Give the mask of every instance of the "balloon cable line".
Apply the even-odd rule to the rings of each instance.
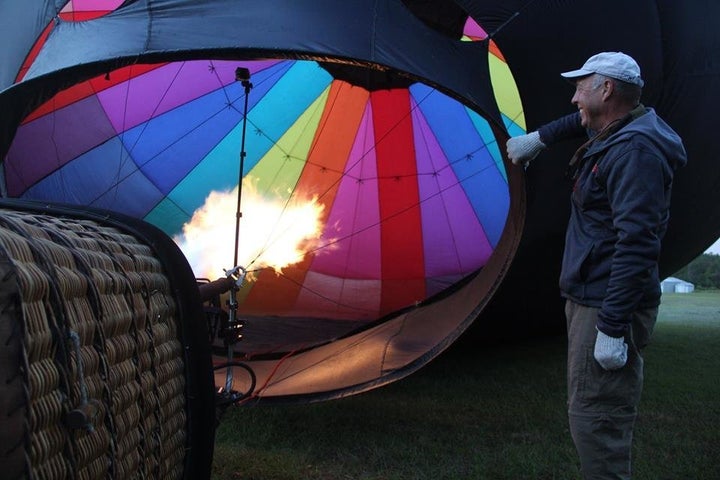
[[[334,244],[350,238],[363,232],[376,227],[421,205],[426,202],[431,200],[436,197],[472,178],[483,173],[489,169],[494,168],[495,164],[491,164],[474,172],[455,182],[440,189],[436,192],[416,202],[373,223],[355,231],[343,237],[339,237],[308,251],[307,253],[313,253],[329,247]]]
[[[412,106],[402,118],[398,119],[394,126],[393,126],[379,138],[363,153],[359,157],[355,162],[343,171],[332,170],[339,175],[338,179],[334,181],[325,191],[320,194],[318,198],[322,198],[331,191],[344,178],[353,178],[359,182],[367,180],[378,180],[384,178],[379,176],[368,178],[357,177],[348,173],[372,152],[380,142],[384,141],[399,125],[415,112],[426,99],[437,90],[429,90],[422,98],[416,99]],[[477,175],[490,168],[496,167],[493,162],[487,166],[460,180],[446,187],[406,208],[361,229],[343,237],[334,239],[309,251],[308,253],[316,252],[367,230],[375,227],[392,218],[402,214],[435,197],[465,181],[472,177]],[[236,213],[236,223],[239,227],[239,222],[242,215],[240,210],[241,204],[241,189],[245,155],[244,146],[246,131],[246,123],[254,125],[252,121],[247,118],[248,98],[247,92],[244,96],[245,110],[243,117],[243,128],[241,144],[240,163],[238,178],[238,207]],[[179,75],[181,67],[176,71],[173,79],[154,108],[153,113],[157,112],[163,100],[168,94]],[[470,159],[474,152],[470,152],[444,166],[441,168],[446,169],[458,162]],[[298,187],[297,183],[295,184],[283,207],[283,211],[289,207],[290,200]],[[256,128],[257,133],[263,135],[271,141],[273,145],[284,151],[284,149],[278,145],[277,141],[270,138],[260,129]],[[237,246],[239,242],[238,232],[240,228],[236,228],[235,253],[235,258],[233,264],[237,265]],[[121,176],[121,164],[116,177],[115,187],[116,191],[122,181]],[[224,86],[221,87],[226,97],[227,106],[233,106],[233,102],[230,99]],[[327,169],[327,167],[305,160],[305,164],[319,168]],[[129,92],[126,92],[126,105],[124,113],[124,123],[126,118],[128,105]],[[135,139],[135,144],[127,150],[131,152],[139,141],[142,134]],[[431,175],[436,176],[439,172],[420,173],[419,175]],[[295,158],[286,151],[286,161]],[[263,251],[270,247],[272,243],[269,238]],[[248,266],[253,264],[262,253],[262,252],[252,260]],[[156,156],[143,162],[143,165],[152,161]],[[334,103],[338,100],[337,96],[329,108],[332,110]],[[148,128],[148,122],[144,122],[142,129]],[[199,128],[202,124],[206,123],[209,119],[206,120],[194,128]],[[213,68],[209,69],[217,76],[217,72]],[[476,151],[486,149],[488,144]],[[171,144],[164,149],[164,151],[171,148]],[[137,169],[143,166],[138,164]],[[314,149],[316,144],[312,144]],[[326,126],[324,124],[321,129]],[[126,177],[131,174],[129,172]]]
[[[118,195],[121,173],[126,163],[131,158],[132,152],[137,144],[137,140],[130,148],[126,150],[123,141],[118,142],[119,156],[117,165],[115,181],[113,188],[113,199],[116,200]],[[121,132],[126,132],[129,98],[130,82],[125,82],[125,93],[123,107],[123,114]],[[157,110],[158,106],[169,90],[169,88],[164,91],[160,101],[158,101],[153,112],[153,115]],[[94,199],[92,203],[98,200],[102,196],[99,196]],[[143,125],[142,132],[147,126],[148,125]],[[108,119],[110,124],[113,124],[108,117]],[[99,92],[94,92],[96,96]],[[127,150],[127,155],[124,154]],[[128,75],[130,78],[131,74]]]
[[[228,106],[234,107],[233,102],[230,97],[226,88],[228,84],[224,84],[224,83],[218,72],[213,60],[211,59],[209,62],[208,70],[215,78],[220,86],[220,91],[221,89],[225,99],[227,107]],[[244,91],[245,97],[247,97],[248,92]],[[245,87],[245,84],[241,82],[241,86]],[[252,84],[250,84],[250,88],[252,88]],[[237,76],[236,77],[236,81],[238,81]],[[245,114],[247,110],[245,107]]]
[[[119,143],[119,159],[115,181],[110,188],[114,189],[116,196],[120,184],[134,173],[155,159],[161,153],[169,149],[173,145],[169,145],[157,154],[140,164],[134,162],[136,168],[131,170],[123,176],[121,173],[125,164],[132,158],[132,154],[138,144],[143,137],[145,132],[149,126],[150,122],[143,122],[140,131],[132,145],[125,147],[122,140]],[[154,118],[163,102],[176,82],[186,62],[182,62],[175,72],[168,86],[167,86],[158,100],[148,118]],[[123,138],[126,130],[128,109],[130,82],[126,82],[125,99],[123,113],[123,120],[120,137]],[[91,205],[104,196],[104,193],[99,195],[89,202]],[[128,73],[129,78],[133,78],[132,73]],[[112,121],[108,117],[108,123],[112,125]],[[199,128],[203,123],[194,128]],[[96,95],[100,92],[94,91]],[[126,151],[128,155],[123,155]]]
[[[198,123],[185,133],[183,137],[198,130],[223,112],[227,108],[231,108],[241,114],[243,113],[234,106],[234,102],[227,93],[226,87],[220,78],[212,62],[209,71],[214,74],[219,84],[219,89],[222,89],[226,99],[226,103],[223,108],[215,112]],[[129,178],[137,171],[148,165],[153,161],[161,154],[169,150],[181,140],[182,136],[175,141],[168,144],[154,155],[148,158],[141,163],[135,162],[136,169],[127,172],[124,176],[120,175],[119,170],[115,182],[110,188],[117,188],[121,182]],[[172,80],[166,88],[158,101],[149,118],[154,118],[163,101],[169,94],[170,90],[174,85],[181,72],[180,71],[187,62],[180,62],[181,65],[175,73]],[[144,133],[149,126],[150,122],[146,121],[142,125],[141,131],[128,151],[131,153],[142,138]],[[178,210],[191,217],[193,213],[188,211],[168,195],[164,200],[175,206]],[[91,205],[105,194],[101,194],[90,202]]]
[[[56,139],[56,131],[57,122],[56,113],[57,109],[55,96],[50,101],[52,104],[52,114],[45,118],[49,117],[50,128],[50,132],[48,136],[52,144],[55,155],[56,165],[59,178],[59,183],[64,192],[68,190],[63,169],[59,161],[61,154]],[[32,186],[30,182],[26,181],[22,172],[14,162],[9,163],[4,161],[0,161],[5,170],[10,170],[21,182],[26,191]],[[6,188],[5,184],[2,188]]]
[[[362,178],[351,176],[347,173],[364,160],[371,152],[375,150],[377,145],[385,139],[410,116],[414,113],[429,96],[436,92],[436,90],[430,90],[421,98],[416,100],[407,113],[401,118],[380,138],[352,164],[343,171],[329,169],[340,176],[332,183],[317,198],[322,198],[328,193],[341,181],[345,178],[352,178],[357,181],[372,180],[378,180],[386,177]],[[364,228],[349,235],[324,244],[306,253],[312,253],[320,250],[378,225],[413,208],[445,191],[470,178],[468,177],[449,186],[437,193],[405,209]],[[487,148],[487,144],[482,147],[459,158],[443,168],[448,169],[457,162],[467,160],[476,152]],[[258,254],[248,265],[252,265],[262,253],[274,243],[269,238]],[[295,184],[283,207],[284,212],[291,199],[297,188],[297,184]],[[323,166],[306,160],[305,165],[313,165],[319,168],[328,169]],[[474,176],[496,165],[492,164],[471,175]],[[441,170],[422,174],[437,176]],[[330,111],[337,100],[336,96],[329,107]],[[414,177],[418,175],[408,175],[400,177]],[[277,146],[276,142],[269,138],[272,143]],[[320,133],[324,127],[324,125],[320,127]],[[312,150],[307,155],[310,157]],[[399,178],[395,176],[391,178]]]
[[[479,169],[449,185],[439,189],[434,193],[405,208],[383,218],[378,221],[373,223],[342,237],[335,238],[315,248],[307,250],[304,254],[311,254],[322,250],[361,233],[376,227],[389,220],[411,210],[474,177],[481,174],[489,169],[496,168],[496,164],[492,162],[484,167]],[[276,271],[277,274],[296,284],[299,287],[325,300],[338,306],[359,311],[365,311],[364,309],[344,304],[315,291],[285,275],[280,271]],[[473,154],[483,150],[487,150],[487,146],[496,142],[490,142],[482,147],[451,162],[445,168],[449,168],[453,165],[459,162],[468,160],[472,158]],[[247,265],[252,265],[261,254],[259,254]],[[273,242],[267,242],[265,248],[269,248]],[[343,176],[348,176],[345,172],[336,172]],[[423,174],[437,176],[437,172]],[[255,271],[263,270],[271,267],[267,267],[254,270]],[[362,155],[367,156],[371,150],[369,150]],[[374,179],[379,179],[383,177],[374,177]]]
[[[523,5],[517,10],[493,31],[494,32],[489,33],[485,40],[486,41],[493,40],[496,35],[509,24],[517,18],[521,13],[524,10],[537,0],[530,0]]]
[[[122,182],[130,177],[137,171],[141,169],[153,161],[161,154],[167,151],[175,145],[180,139],[169,144],[152,156],[141,163],[134,162],[135,168],[122,175],[121,172],[125,161],[132,157],[132,153],[137,145],[141,140],[145,131],[149,127],[150,121],[142,122],[141,129],[134,142],[126,150],[122,148],[122,141],[120,145],[120,157],[126,151],[130,153],[128,157],[120,162],[114,183],[104,192],[88,202],[88,204],[92,205],[101,198],[112,188],[117,189]],[[186,62],[181,62],[181,66],[176,71],[171,81],[157,102],[148,118],[153,118],[172,88],[180,74],[182,69]],[[223,84],[211,62],[210,72],[214,72],[225,95],[227,102],[226,107],[229,106],[240,113],[240,110],[233,107],[233,102],[229,97]],[[221,109],[197,124],[184,135],[186,135],[197,130],[214,118],[222,113]],[[169,196],[164,199],[173,205],[180,211],[190,217],[192,213],[185,210],[186,209]],[[126,108],[129,95],[126,91]],[[127,124],[124,119],[123,125]],[[59,170],[62,175],[62,169]]]
[[[433,93],[437,91],[433,89],[427,92],[422,98],[416,101],[414,105],[385,132],[379,139],[375,139],[374,143],[367,151],[363,152],[355,162],[351,164],[341,172],[336,170],[336,173],[340,174],[340,177],[331,184],[318,198],[322,198],[328,193],[344,178],[348,176],[345,172],[347,172],[351,170],[365,159],[371,152],[376,150],[377,145],[384,141],[395,130],[413,114],[413,112]],[[329,108],[332,111],[334,104]],[[309,152],[308,155],[309,157],[312,152]],[[324,124],[321,128],[325,128]],[[355,178],[357,180],[361,179]]]
[[[426,202],[452,188],[489,169],[497,167],[494,163],[490,164],[442,189],[436,193],[413,204],[404,209],[350,234],[326,243],[314,249],[309,250],[308,253],[315,252],[358,234],[362,232],[375,227],[390,219],[402,214]],[[351,176],[346,172],[351,170],[376,148],[376,145],[386,137],[392,129],[396,128],[407,116],[399,120],[393,128],[367,151],[361,155],[359,159],[344,171],[332,170],[339,175],[339,179],[335,181],[317,198],[322,198],[326,194],[339,182],[344,178],[352,178],[357,181],[386,179],[391,177],[379,177],[381,176],[362,178]],[[470,152],[451,162],[438,171],[430,172],[416,175],[396,176],[391,178],[405,178],[423,175],[429,175],[436,176],[440,174],[443,169],[449,169],[455,164],[470,159],[475,153],[487,149],[487,145],[495,143],[491,142],[479,148],[473,152]],[[414,111],[430,93],[423,98],[411,109]],[[267,242],[266,248],[272,247],[272,242]],[[289,203],[290,195],[285,203],[286,207]],[[297,187],[297,183],[291,192],[294,193]],[[311,161],[305,163],[313,165]],[[319,164],[314,166],[322,168]],[[255,260],[249,263],[250,266]]]
[[[363,232],[376,227],[384,222],[389,220],[415,208],[421,204],[441,195],[446,191],[482,173],[488,169],[496,167],[493,163],[479,170],[439,190],[433,194],[405,208],[385,217],[377,222],[354,231],[350,234],[343,237],[336,238],[306,252],[306,254],[312,254],[349,238],[351,238]],[[322,294],[298,282],[292,278],[276,270],[275,273],[280,276],[293,283],[300,288],[313,294],[337,306],[358,311],[370,311],[354,306],[345,304]],[[264,267],[257,269],[251,271],[253,272],[261,271],[272,267]],[[255,261],[254,259],[249,265]]]
[[[435,193],[409,206],[359,230],[355,230],[350,234],[339,238],[335,238],[305,252],[306,254],[318,252],[333,245],[371,229],[420,205],[442,194],[446,191],[480,174],[489,169],[497,167],[495,163],[492,162],[486,166],[459,180],[439,190]],[[357,181],[372,180],[378,180],[387,177],[362,178],[351,176],[346,172],[350,171],[375,149],[377,144],[385,138],[422,104],[425,99],[435,91],[431,90],[421,99],[419,99],[406,115],[397,121],[395,125],[382,137],[375,142],[373,146],[361,155],[359,159],[343,171],[332,170],[340,176],[317,198],[324,197],[339,182],[344,178],[353,178]],[[413,177],[421,175],[428,175],[437,176],[445,169],[451,168],[454,164],[471,159],[476,152],[487,150],[487,146],[496,142],[492,141],[474,151],[470,152],[451,162],[437,171],[400,177],[401,178]],[[272,241],[269,236],[264,245],[253,259],[248,263],[248,267],[254,264],[264,251],[271,247],[276,240]],[[293,194],[297,188],[296,183],[283,205],[283,212],[288,207]],[[314,295],[318,295],[327,300],[338,305],[353,308],[323,296],[317,292],[311,291]],[[306,165],[314,165],[319,168],[325,167],[306,160]],[[300,287],[309,290],[306,286],[300,285]],[[275,273],[288,278],[280,272]],[[269,139],[273,144],[278,146],[273,140]],[[264,270],[261,268],[253,271]],[[286,158],[292,158],[289,154]]]

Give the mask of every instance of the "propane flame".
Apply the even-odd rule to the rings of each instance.
[[[306,253],[321,246],[323,205],[317,202],[316,197],[304,202],[294,201],[287,202],[279,198],[270,198],[259,193],[253,181],[247,177],[243,181],[239,234],[238,263],[250,272],[263,268],[272,268],[277,272],[302,260]],[[190,221],[184,225],[182,234],[173,238],[186,257],[197,277],[213,279],[224,275],[225,271],[237,266],[231,264],[234,260],[235,235],[238,187],[231,191],[211,192],[202,207],[195,211]]]

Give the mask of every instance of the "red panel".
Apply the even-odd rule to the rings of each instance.
[[[391,311],[425,299],[425,279],[419,191],[410,109],[411,104],[409,90],[399,89],[372,92],[371,97],[376,144],[377,168],[379,179],[379,199],[381,222],[381,251],[383,284],[381,306],[383,312]]]
[[[27,56],[23,64],[20,69],[18,74],[16,78],[16,83],[24,79],[25,75],[37,56],[40,50],[46,41],[48,36],[54,25],[52,21],[43,31],[38,38],[30,51]]]
[[[166,65],[166,63],[161,63],[157,64],[142,64],[123,67],[107,75],[103,75],[95,77],[87,81],[79,83],[67,89],[60,92],[48,101],[44,103],[23,120],[23,124],[29,122],[44,115],[109,88],[162,66]]]
[[[489,52],[503,61],[507,63],[507,62],[502,53],[494,41],[491,40],[489,43]]]
[[[112,10],[95,11],[91,11],[83,11],[61,12],[59,15],[60,18],[65,21],[74,21],[76,22],[85,21],[101,17],[112,11]]]

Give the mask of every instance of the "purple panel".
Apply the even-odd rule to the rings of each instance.
[[[69,3],[64,7],[63,11],[73,9],[71,10],[77,12],[88,11],[98,11],[113,10],[122,3],[123,0],[73,0],[72,5]]]
[[[481,26],[472,18],[469,16],[464,26],[463,33],[466,35],[478,38],[483,38],[487,37],[487,34]]]
[[[339,239],[326,253],[319,252],[313,263],[312,270],[344,278],[375,279],[380,278],[380,235],[377,174],[371,111],[370,103],[368,103],[357,133],[355,141],[347,162],[345,171],[328,218],[323,236],[326,239]]]
[[[41,117],[20,127],[17,132],[6,159],[6,177],[9,196],[19,196],[29,187],[61,167],[71,160],[115,136],[115,132],[108,120],[101,106],[95,97],[89,97],[52,113]]]
[[[200,60],[171,63],[143,74],[123,83],[107,89],[99,93],[100,100],[117,131],[122,132],[196,98],[235,82],[235,69],[241,65],[248,66],[252,74],[280,62],[275,60],[240,63],[236,61],[219,61]]]
[[[484,265],[492,250],[485,233],[461,185],[458,181],[435,137],[418,108],[414,108],[413,113],[415,144],[419,175],[418,179],[420,191],[426,273],[429,278],[456,274],[465,274]]]

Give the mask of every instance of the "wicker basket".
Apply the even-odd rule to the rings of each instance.
[[[0,451],[0,465],[5,479],[28,478],[47,479],[148,478],[167,479],[198,478],[198,466],[192,466],[192,477],[187,473],[188,455],[208,453],[193,452],[192,428],[188,388],[196,389],[197,380],[187,376],[194,370],[186,367],[188,346],[184,336],[176,295],[164,266],[151,247],[121,229],[86,218],[75,218],[2,208],[0,212]],[[206,471],[210,460],[200,462]]]

